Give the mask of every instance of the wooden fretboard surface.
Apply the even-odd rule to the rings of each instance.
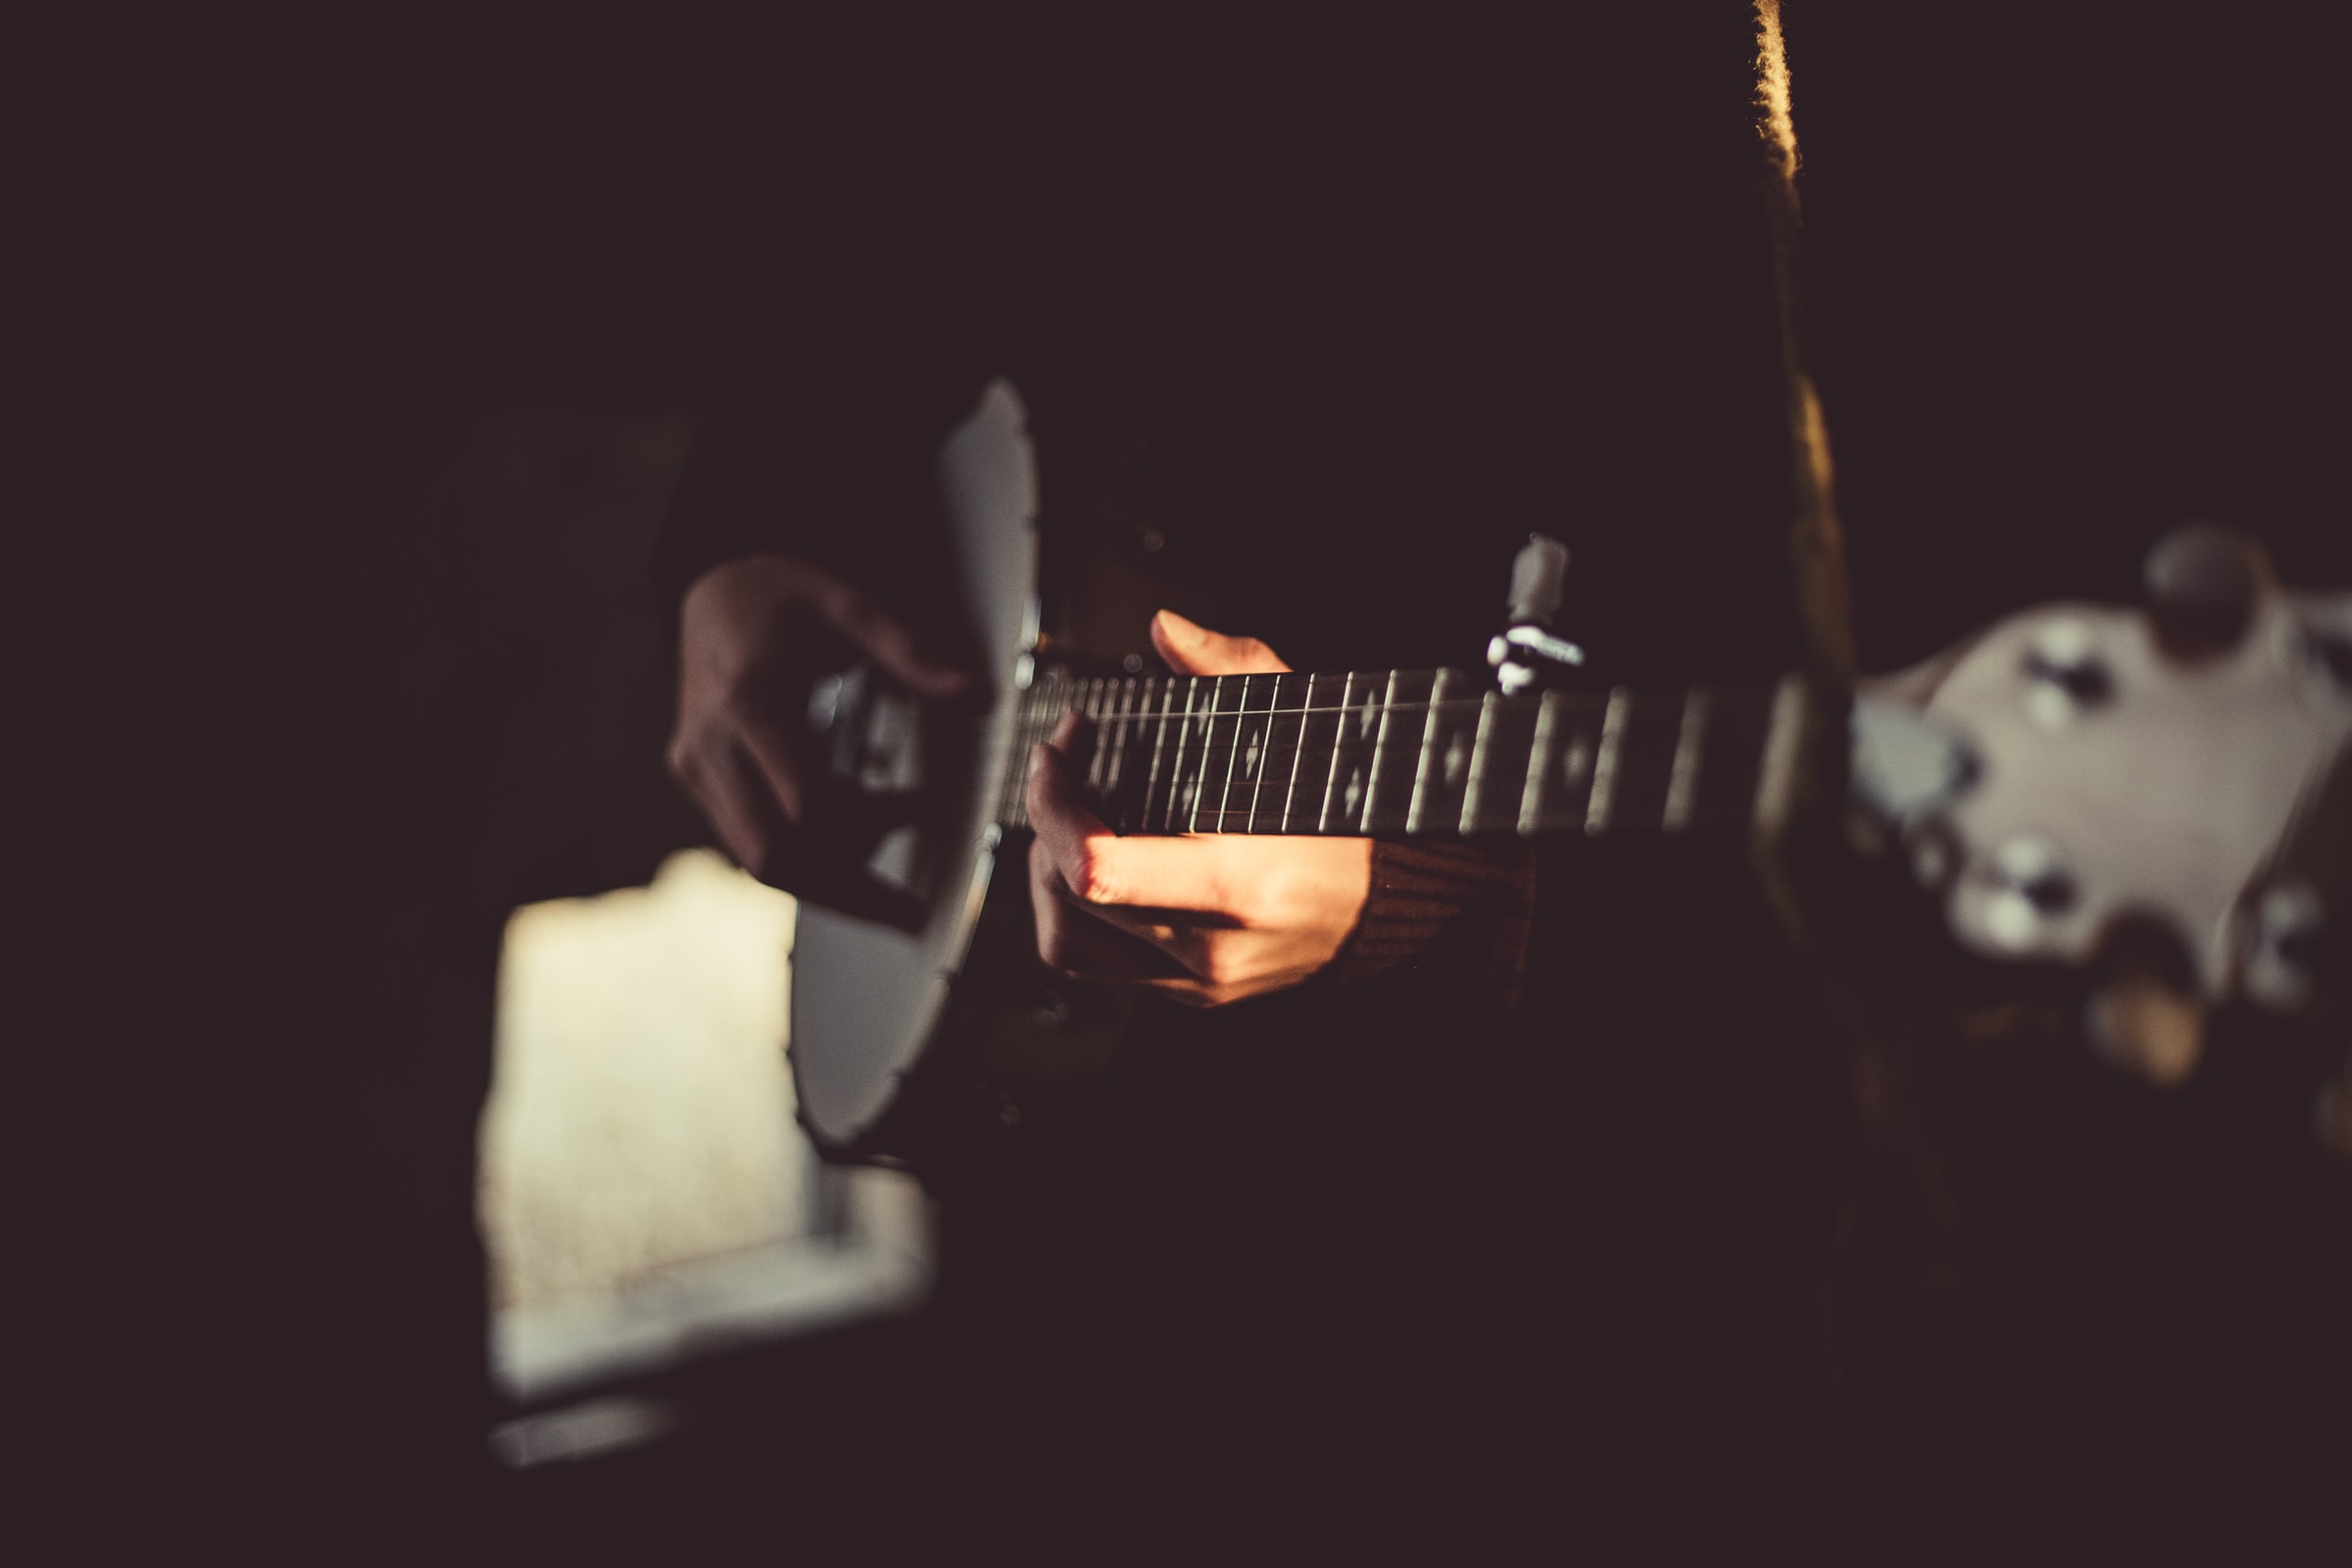
[[[1067,710],[1080,710],[1098,726],[1088,780],[1103,797],[1106,819],[1121,833],[1227,832],[1358,836],[1540,834],[1743,827],[1755,817],[1793,747],[1799,688],[1564,691],[1502,698],[1480,675],[1449,670],[1072,679],[1048,673],[1022,694],[1018,732],[1000,794],[1000,822],[1025,826],[1025,759]]]

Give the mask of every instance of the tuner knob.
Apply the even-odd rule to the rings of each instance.
[[[2261,598],[2274,583],[2271,565],[2261,544],[2244,535],[2202,523],[2171,531],[2151,549],[2143,569],[2156,641],[2165,655],[2180,662],[2200,662],[2229,653],[2243,639]]]
[[[2031,717],[2049,730],[2063,729],[2082,713],[2108,704],[2115,695],[2115,676],[2094,630],[2083,621],[2070,615],[2049,619],[2034,633],[2023,659],[2023,671],[2027,681],[2026,705]]]
[[[2080,888],[2059,851],[2046,840],[2034,836],[2020,836],[2003,842],[1991,857],[1990,869],[1995,888],[1984,910],[1984,931],[2000,946],[2016,951],[2026,950],[2042,937],[2051,923],[2068,912],[2080,900]]]

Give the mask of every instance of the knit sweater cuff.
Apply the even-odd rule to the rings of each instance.
[[[1535,858],[1531,848],[1515,843],[1496,845],[1424,841],[1408,843],[1383,841],[1375,844],[1369,896],[1352,934],[1318,978],[1333,985],[1357,982],[1409,965],[1440,964],[1475,990],[1481,1003],[1508,1007],[1516,999],[1535,900]]]

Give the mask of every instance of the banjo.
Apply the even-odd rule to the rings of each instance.
[[[858,667],[817,681],[809,712],[837,780],[914,808],[871,848],[862,874],[889,897],[853,912],[803,899],[793,956],[790,1053],[803,1123],[828,1158],[919,1167],[948,1144],[1018,1125],[1020,1102],[981,1084],[995,1065],[1025,1060],[1043,1080],[1105,1051],[1119,1017],[1039,995],[1028,913],[1000,884],[1023,884],[1026,754],[1073,708],[1098,726],[1088,779],[1117,832],[1516,838],[1628,833],[1743,835],[1769,862],[1807,814],[1837,818],[1854,851],[1900,864],[1960,951],[2000,963],[2116,972],[2088,1001],[2086,1033],[2116,1062],[2158,1084],[2194,1071],[2206,1011],[2241,1003],[2341,1031],[2352,861],[2352,594],[2288,594],[2273,585],[2257,549],[2209,528],[2173,535],[2150,558],[2151,610],[2063,604],[2013,614],[1938,660],[1846,695],[1792,675],[1769,689],[1576,690],[1582,652],[1548,625],[1567,553],[1538,539],[1518,559],[1507,626],[1487,651],[1492,673],[1455,669],[1182,676],[1089,674],[1049,661],[1039,639],[1035,479],[1019,396],[1000,380],[942,447],[938,473],[956,577],[997,696],[983,712],[934,710]],[[2327,1125],[2343,1138],[2340,1085]]]

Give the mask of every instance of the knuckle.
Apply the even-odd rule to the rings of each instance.
[[[1067,880],[1078,897],[1089,903],[1105,904],[1118,902],[1119,884],[1111,859],[1098,840],[1089,840],[1081,843],[1074,857]]]

